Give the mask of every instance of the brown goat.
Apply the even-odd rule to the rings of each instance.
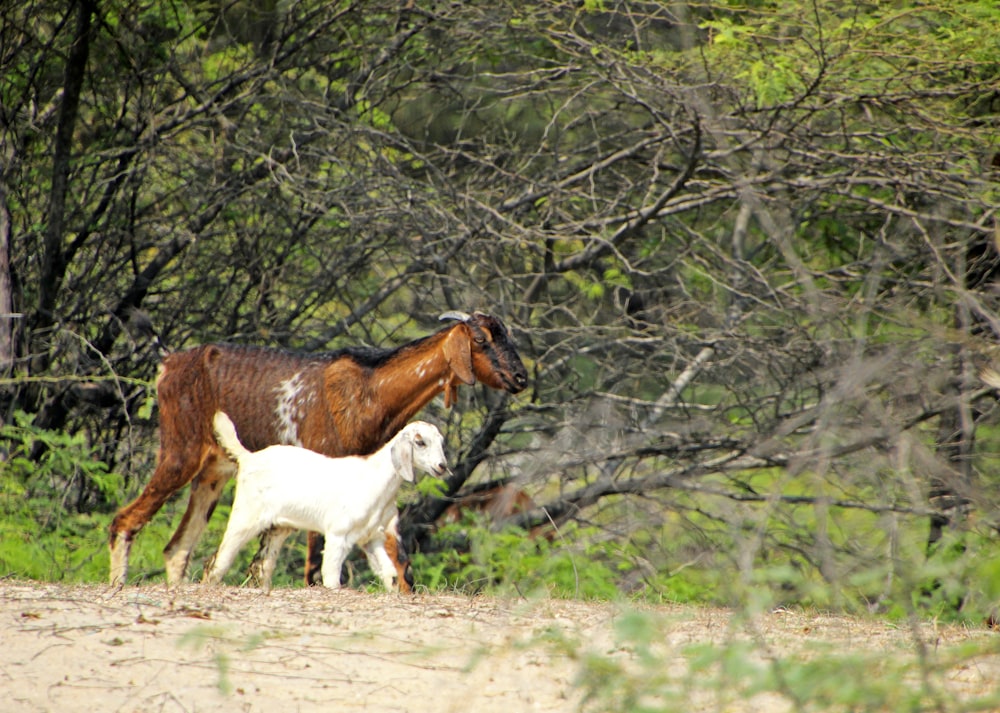
[[[508,481],[495,481],[474,486],[464,493],[457,496],[441,515],[439,522],[443,524],[458,523],[465,512],[483,513],[491,520],[499,520],[535,509],[536,505],[530,496],[515,484]]]
[[[458,385],[480,383],[516,394],[527,386],[527,373],[506,328],[498,318],[489,315],[448,312],[440,319],[458,319],[458,323],[431,335],[393,349],[354,347],[321,354],[303,354],[267,348],[226,345],[206,345],[170,355],[164,360],[157,382],[160,417],[160,446],[157,466],[149,483],[138,498],[118,512],[110,527],[110,579],[113,585],[126,583],[130,545],[138,532],[174,493],[191,482],[189,506],[164,552],[168,583],[183,580],[192,553],[229,477],[236,469],[215,441],[212,429],[212,416],[221,409],[231,417],[245,446],[253,451],[278,443],[299,445],[331,457],[371,454],[391,439],[424,405],[443,391],[446,407],[454,403]],[[409,591],[407,560],[395,537],[387,538],[386,550],[396,563],[400,590]],[[306,578],[310,584],[321,560],[322,540],[311,533]],[[264,541],[264,549],[275,543]]]
[[[501,479],[475,485],[454,497],[452,502],[442,513],[438,522],[439,526],[461,522],[465,513],[483,513],[491,522],[500,522],[538,509],[537,503],[511,479]],[[551,521],[527,529],[528,538],[540,538],[551,541],[555,538],[557,531]]]

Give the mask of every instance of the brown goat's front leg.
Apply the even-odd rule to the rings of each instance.
[[[122,586],[127,582],[129,557],[133,540],[138,532],[162,506],[171,493],[147,488],[137,499],[119,511],[113,520],[110,528],[109,547],[110,571],[110,583],[115,586]]]

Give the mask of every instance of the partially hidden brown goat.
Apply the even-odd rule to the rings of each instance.
[[[465,512],[484,513],[491,521],[501,520],[510,516],[535,509],[536,505],[530,496],[513,482],[502,480],[472,486],[467,491],[454,497],[453,501],[445,510],[439,519],[440,524],[460,523]]]
[[[491,388],[517,394],[527,386],[527,372],[504,324],[496,317],[481,313],[448,312],[440,317],[457,323],[426,337],[392,349],[353,347],[311,355],[267,348],[217,344],[201,346],[165,357],[157,382],[160,422],[160,445],[157,465],[149,483],[133,502],[119,510],[110,527],[110,583],[123,584],[127,581],[129,551],[134,537],[172,495],[191,482],[190,502],[179,526],[164,550],[167,580],[170,584],[184,579],[191,555],[227,481],[236,469],[214,438],[211,421],[216,411],[225,411],[235,424],[241,440],[252,452],[274,444],[298,445],[331,457],[371,454],[390,440],[423,406],[443,391],[447,408],[455,402],[458,385],[480,382]],[[386,550],[396,564],[400,589],[408,592],[413,580],[397,537],[387,537]],[[310,532],[306,582],[312,584],[318,574],[322,550],[321,536]],[[265,540],[262,553],[272,544]]]
[[[445,509],[438,521],[439,526],[461,522],[465,513],[482,514],[490,522],[499,522],[516,515],[527,513],[538,508],[534,500],[512,480],[502,479],[483,483],[476,484],[452,498],[453,502]],[[556,531],[549,522],[529,529],[528,536],[533,539],[539,537],[550,541],[554,539]]]

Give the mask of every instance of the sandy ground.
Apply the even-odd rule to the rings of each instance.
[[[74,586],[7,581],[0,585],[0,711],[164,711],[243,711],[394,710],[474,713],[597,710],[609,700],[584,700],[581,675],[586,658],[625,665],[639,677],[650,674],[635,649],[622,643],[616,632],[631,614],[618,605],[547,600],[531,602],[481,597],[375,594],[317,589],[277,590],[266,596],[256,590],[222,587],[144,585],[118,591],[102,586]],[[984,630],[923,625],[917,630],[875,622],[784,610],[764,614],[747,627],[726,610],[673,606],[645,607],[650,637],[664,673],[686,682],[686,697],[663,710],[748,712],[793,711],[787,697],[764,692],[749,698],[700,691],[689,667],[690,644],[725,644],[741,637],[753,645],[748,656],[765,660],[774,652],[846,651],[855,650],[897,661],[941,658],[940,672],[929,679],[945,706],[1000,693],[1000,635]],[[952,657],[964,645],[992,652]]]

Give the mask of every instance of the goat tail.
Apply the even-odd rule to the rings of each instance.
[[[228,455],[238,462],[250,455],[250,451],[243,446],[238,437],[235,426],[232,421],[226,413],[222,411],[217,411],[214,417],[213,425],[217,441],[221,447],[225,450]]]

